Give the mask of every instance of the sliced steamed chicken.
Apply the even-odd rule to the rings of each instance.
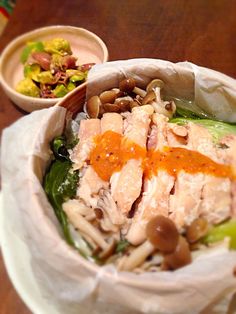
[[[187,225],[191,224],[193,220],[199,217],[204,217],[212,224],[218,223],[228,218],[231,212],[231,194],[232,184],[229,178],[225,178],[199,172],[195,174],[189,173],[182,170],[174,177],[170,175],[167,171],[159,169],[156,176],[150,178],[146,178],[144,182],[144,190],[141,201],[138,206],[130,228],[126,237],[132,244],[137,245],[143,242],[146,237],[145,231],[147,222],[155,216],[159,214],[170,217],[175,223],[180,232]],[[175,147],[181,147],[189,150],[196,151],[210,158],[217,163],[223,163],[223,159],[219,157],[217,148],[210,133],[206,128],[190,123],[186,126],[175,126],[167,121],[169,120],[160,115],[155,115],[153,120],[154,124],[149,138],[148,149],[162,150],[164,146]]]
[[[76,171],[76,169],[81,169],[85,163],[88,158],[91,151],[95,144],[94,142],[94,138],[95,136],[100,134],[101,132],[101,120],[99,119],[88,119],[84,120],[81,120],[80,125],[78,137],[79,138],[79,142],[75,147],[71,153],[70,156],[71,161],[74,163],[73,167]]]
[[[228,164],[232,164],[236,169],[236,136],[231,134],[227,135],[221,139],[220,144],[220,146],[223,148],[219,150],[218,155]],[[234,182],[231,182],[231,195],[232,199],[231,208],[231,216],[235,218],[236,218],[236,181],[232,181]]]
[[[89,158],[89,154],[95,144],[94,140],[94,136],[98,135],[99,133],[103,133],[111,129],[113,132],[122,133],[123,127],[123,123],[121,115],[114,113],[105,113],[101,120],[97,119],[84,120],[85,121],[93,121],[93,123],[83,123],[80,127],[82,127],[82,131],[80,130],[79,136],[82,136],[81,142],[85,142],[87,137],[89,144],[87,147],[86,154],[88,154],[86,158]],[[82,170],[82,176],[80,180],[79,185],[77,192],[77,196],[83,200],[87,206],[91,206],[93,208],[97,207],[97,202],[99,198],[99,191],[102,189],[108,189],[109,183],[101,179],[92,166],[86,165]],[[81,149],[79,152],[84,148],[83,143],[80,148],[79,146],[77,150]],[[99,130],[97,124],[97,120],[99,121]]]
[[[190,225],[193,220],[199,217],[205,217],[209,223],[216,224],[229,217],[230,213],[231,193],[230,195],[231,186],[231,182],[229,178],[217,177],[210,174],[204,174],[200,172],[195,174],[187,173],[185,171],[181,171],[178,175],[175,182],[174,192],[170,197],[169,211],[170,217],[176,224],[180,231],[185,225]],[[208,157],[212,160],[218,163],[223,163],[223,160],[219,158],[217,151],[217,147],[214,143],[213,138],[207,129],[199,125],[190,122],[186,127],[187,131],[187,138],[185,148],[194,151],[196,151]],[[168,145],[173,146],[171,140]]]
[[[142,158],[138,159],[129,159],[120,171],[113,174],[110,181],[111,185],[111,194],[119,209],[125,216],[127,216],[133,204],[140,194],[142,186],[143,169],[142,166]],[[146,144],[148,133],[150,121],[150,117],[153,113],[153,108],[149,105],[139,107],[135,107],[127,118],[125,122],[124,133],[124,137],[122,141],[122,146],[125,147],[127,143],[131,142],[137,144],[142,148],[146,150]]]
[[[146,238],[146,233],[145,231],[148,221],[158,214],[168,216],[169,206],[169,196],[171,191],[174,184],[174,178],[165,171],[160,169],[157,174],[152,176],[144,179],[144,189],[140,203],[139,203],[133,218],[132,223],[128,232],[126,238],[130,243],[134,245],[138,245],[143,242]],[[161,150],[168,145],[167,138],[167,130],[168,118],[160,114],[153,114],[153,124],[149,138],[148,144],[148,148],[154,150]]]

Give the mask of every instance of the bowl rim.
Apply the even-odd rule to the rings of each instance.
[[[84,28],[74,26],[70,25],[52,25],[48,26],[37,28],[24,33],[16,37],[6,45],[2,52],[0,56],[0,83],[6,91],[14,96],[14,98],[20,97],[23,101],[27,101],[36,102],[40,105],[48,105],[46,106],[54,105],[65,97],[51,98],[38,98],[24,95],[19,93],[12,88],[6,81],[3,75],[2,71],[2,67],[5,58],[9,51],[13,49],[16,44],[25,41],[25,37],[31,36],[38,33],[43,33],[48,30],[58,30],[62,29],[75,30],[79,31],[84,34],[87,34],[98,42],[102,49],[104,53],[102,63],[107,62],[109,57],[108,49],[104,41],[97,35],[91,31]]]

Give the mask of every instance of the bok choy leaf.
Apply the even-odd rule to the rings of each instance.
[[[232,220],[234,219],[227,221],[215,226],[210,229],[207,235],[203,238],[203,242],[206,244],[214,243],[217,242],[221,241],[226,237],[228,237],[230,240],[230,248],[232,249],[236,249],[236,220]]]
[[[71,161],[65,161],[55,160],[51,165],[49,170],[45,177],[44,184],[44,188],[49,200],[62,227],[65,238],[68,243],[69,244],[74,246],[74,242],[72,238],[69,230],[69,226],[66,214],[65,213],[62,208],[62,204],[68,199],[73,197],[76,193],[77,184],[79,177],[78,171],[71,172]]]

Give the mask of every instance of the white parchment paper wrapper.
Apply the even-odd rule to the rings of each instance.
[[[33,270],[42,295],[53,303],[60,314],[89,313],[152,313],[169,314],[192,313],[227,313],[228,304],[231,296],[236,290],[236,279],[233,275],[233,270],[236,265],[236,252],[230,252],[223,246],[199,257],[190,265],[174,272],[146,273],[139,275],[124,272],[118,273],[112,265],[101,267],[86,261],[74,250],[68,246],[62,238],[61,231],[52,209],[43,191],[41,182],[50,158],[49,142],[63,131],[66,108],[56,107],[35,112],[21,119],[8,128],[4,130],[2,140],[1,163],[2,186],[4,210],[9,216],[9,225],[27,245],[31,255],[31,266]],[[166,93],[172,96],[190,99],[196,99],[199,105],[208,112],[226,121],[236,122],[236,85],[234,80],[217,72],[195,66],[187,62],[176,64],[160,60],[146,59],[137,59],[133,60],[113,62],[97,66],[91,71],[89,79],[88,95],[116,86],[121,77],[132,75],[142,87],[153,78],[160,77],[166,84]]]

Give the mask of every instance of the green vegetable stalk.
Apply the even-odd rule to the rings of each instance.
[[[207,235],[203,238],[203,243],[208,244],[218,242],[223,240],[224,238],[229,237],[230,239],[230,248],[232,249],[236,249],[236,220],[234,219],[228,221],[215,226],[211,228]]]

